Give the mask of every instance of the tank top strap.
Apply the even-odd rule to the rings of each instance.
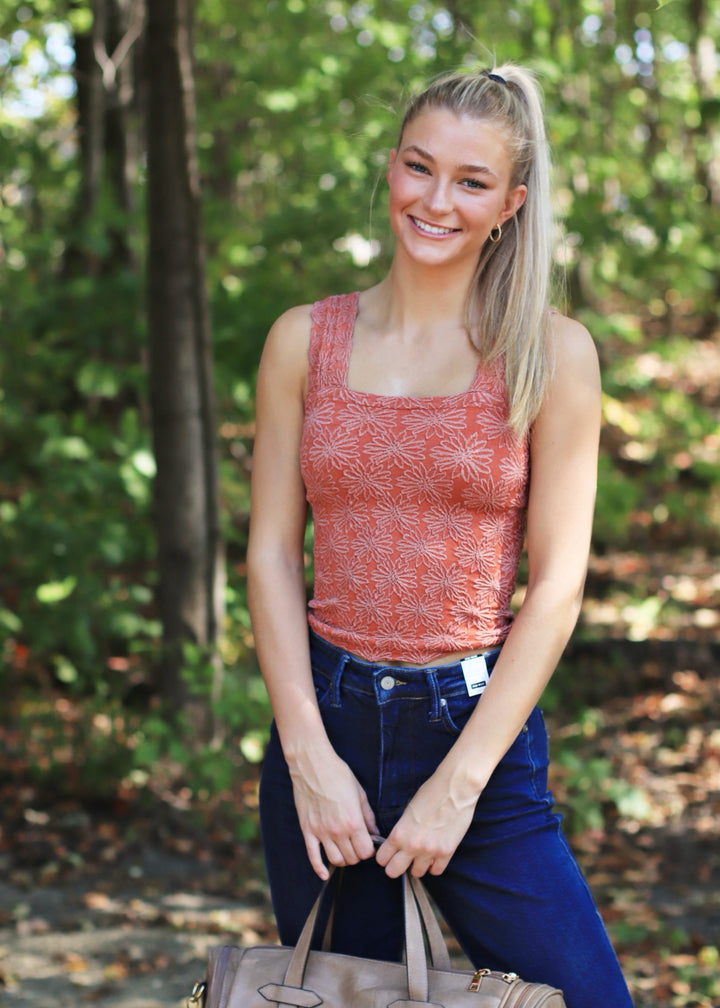
[[[309,390],[318,385],[328,385],[341,386],[345,384],[352,344],[352,340],[358,304],[358,293],[351,293],[331,296],[313,304],[311,314],[312,323],[309,350]]]

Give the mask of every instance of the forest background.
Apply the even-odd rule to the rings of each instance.
[[[720,739],[717,674],[720,582],[720,357],[717,310],[720,288],[720,8],[719,0],[488,0],[483,4],[398,0],[243,0],[0,1],[0,782],[4,807],[0,859],[18,869],[20,848],[36,851],[33,871],[77,872],[55,811],[126,817],[133,826],[109,828],[116,847],[169,810],[224,836],[235,857],[257,851],[256,784],[270,714],[253,652],[244,583],[255,375],[264,335],[284,307],[374,283],[388,266],[392,241],[385,220],[384,168],[405,98],[434,74],[453,67],[516,60],[536,69],[543,87],[555,169],[562,307],[589,326],[603,363],[604,420],[594,543],[582,621],[543,702],[554,726],[555,787],[578,845],[595,858],[620,833],[640,851],[650,835],[698,854],[717,840]],[[706,898],[702,927],[686,905],[672,926],[623,903],[616,888],[614,936],[628,960],[640,955],[654,1006],[719,1004],[720,901]],[[718,862],[707,856],[700,886],[718,879]]]

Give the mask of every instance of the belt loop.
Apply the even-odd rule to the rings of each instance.
[[[441,694],[436,671],[428,669],[425,673],[427,683],[432,699],[432,705],[430,713],[430,719],[434,721],[439,720],[441,716]]]
[[[330,694],[330,703],[332,707],[341,708],[341,682],[345,667],[349,660],[349,655],[346,653],[342,653],[336,666],[333,672]]]

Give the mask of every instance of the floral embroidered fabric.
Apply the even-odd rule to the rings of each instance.
[[[368,660],[427,664],[455,651],[493,647],[505,639],[512,623],[511,602],[524,537],[529,465],[528,442],[507,428],[507,408],[502,361],[487,369],[480,364],[468,392],[442,397],[385,396],[351,390],[346,381],[358,308],[357,293],[331,297],[313,305],[309,360],[309,379],[301,448],[301,469],[314,521],[314,596],[310,602],[309,621],[314,630],[331,643]]]

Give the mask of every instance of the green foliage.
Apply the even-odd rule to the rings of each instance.
[[[632,520],[632,516],[637,512],[644,493],[644,487],[642,482],[624,474],[607,455],[602,455],[599,460],[598,483],[594,540],[596,545],[617,543],[623,539]]]
[[[581,711],[573,730],[567,730],[561,743],[556,745],[553,768],[555,778],[552,786],[562,794],[561,804],[567,830],[571,835],[603,829],[608,810],[612,809],[614,814],[637,823],[648,821],[652,810],[647,794],[639,787],[615,775],[615,769],[611,761],[604,756],[588,757],[588,740],[592,740],[603,724],[602,714],[598,709],[589,707]]]
[[[720,974],[717,969],[720,962],[720,950],[715,945],[705,945],[698,952],[679,956],[666,948],[661,948],[661,961],[669,963],[674,969],[676,979],[674,987],[677,992],[672,999],[672,1008],[714,1008],[720,997]],[[685,947],[692,946],[686,940]]]
[[[689,4],[633,5],[541,0],[446,6],[429,1],[247,0],[240,9],[224,0],[201,0],[197,7],[198,140],[220,416],[223,529],[228,545],[228,625],[223,649],[227,686],[214,714],[239,745],[243,761],[257,759],[268,722],[267,701],[254,663],[244,584],[254,376],[265,333],[276,316],[290,305],[374,283],[387,265],[392,241],[385,222],[384,171],[406,95],[441,69],[515,59],[535,67],[545,89],[548,124],[554,155],[569,308],[597,338],[603,369],[605,426],[599,472],[596,538],[598,551],[694,541],[715,549],[720,525],[718,357],[712,340],[719,274],[717,156],[720,126],[717,70],[710,55],[720,44],[720,4],[707,0],[698,23]],[[36,2],[0,5],[0,324],[0,557],[0,676],[17,677],[26,669],[109,706],[150,680],[160,637],[156,618],[151,523],[153,459],[147,424],[143,258],[145,233],[142,150],[133,183],[136,211],[122,211],[105,183],[92,216],[77,213],[82,183],[72,68],[72,31],[87,31],[91,5]],[[215,750],[199,752],[172,734],[161,717],[149,714],[129,747],[131,772],[147,773],[158,758],[186,766],[209,784],[230,772]],[[603,807],[641,800],[569,750],[564,767],[574,787],[577,822],[590,823]],[[202,653],[187,653],[187,671],[198,697],[211,697],[212,672]],[[98,735],[87,742],[97,766],[129,766],[112,737]],[[653,601],[635,614],[638,627],[662,618]],[[123,235],[131,255],[121,260],[116,255],[116,236]],[[132,140],[143,142],[136,115]]]
[[[119,416],[113,428],[78,410],[66,416],[51,411],[15,417],[9,410],[5,415],[6,444],[15,440],[14,450],[0,466],[0,481],[12,490],[12,496],[1,503],[0,551],[6,558],[2,580],[16,619],[15,628],[31,644],[35,653],[54,663],[59,679],[93,691],[99,687],[98,672],[119,647],[124,654],[157,637],[158,629],[150,608],[152,576],[146,565],[152,550],[148,514],[152,468],[145,433],[138,427],[136,411],[126,409]]]
[[[93,800],[113,798],[121,782],[133,767],[132,740],[129,735],[125,713],[119,703],[98,698],[79,707],[61,698],[43,696],[18,704],[17,735],[22,740],[21,761],[26,761],[25,771],[30,780],[60,798],[71,795]],[[17,758],[20,753],[9,753]]]
[[[642,822],[648,817],[650,806],[646,795],[641,789],[622,780],[614,779],[612,775],[612,764],[605,758],[588,759],[582,754],[564,748],[559,754],[558,761],[566,789],[565,798],[567,806],[563,808],[570,832],[574,833],[603,828],[608,807],[612,807],[621,816]]]

